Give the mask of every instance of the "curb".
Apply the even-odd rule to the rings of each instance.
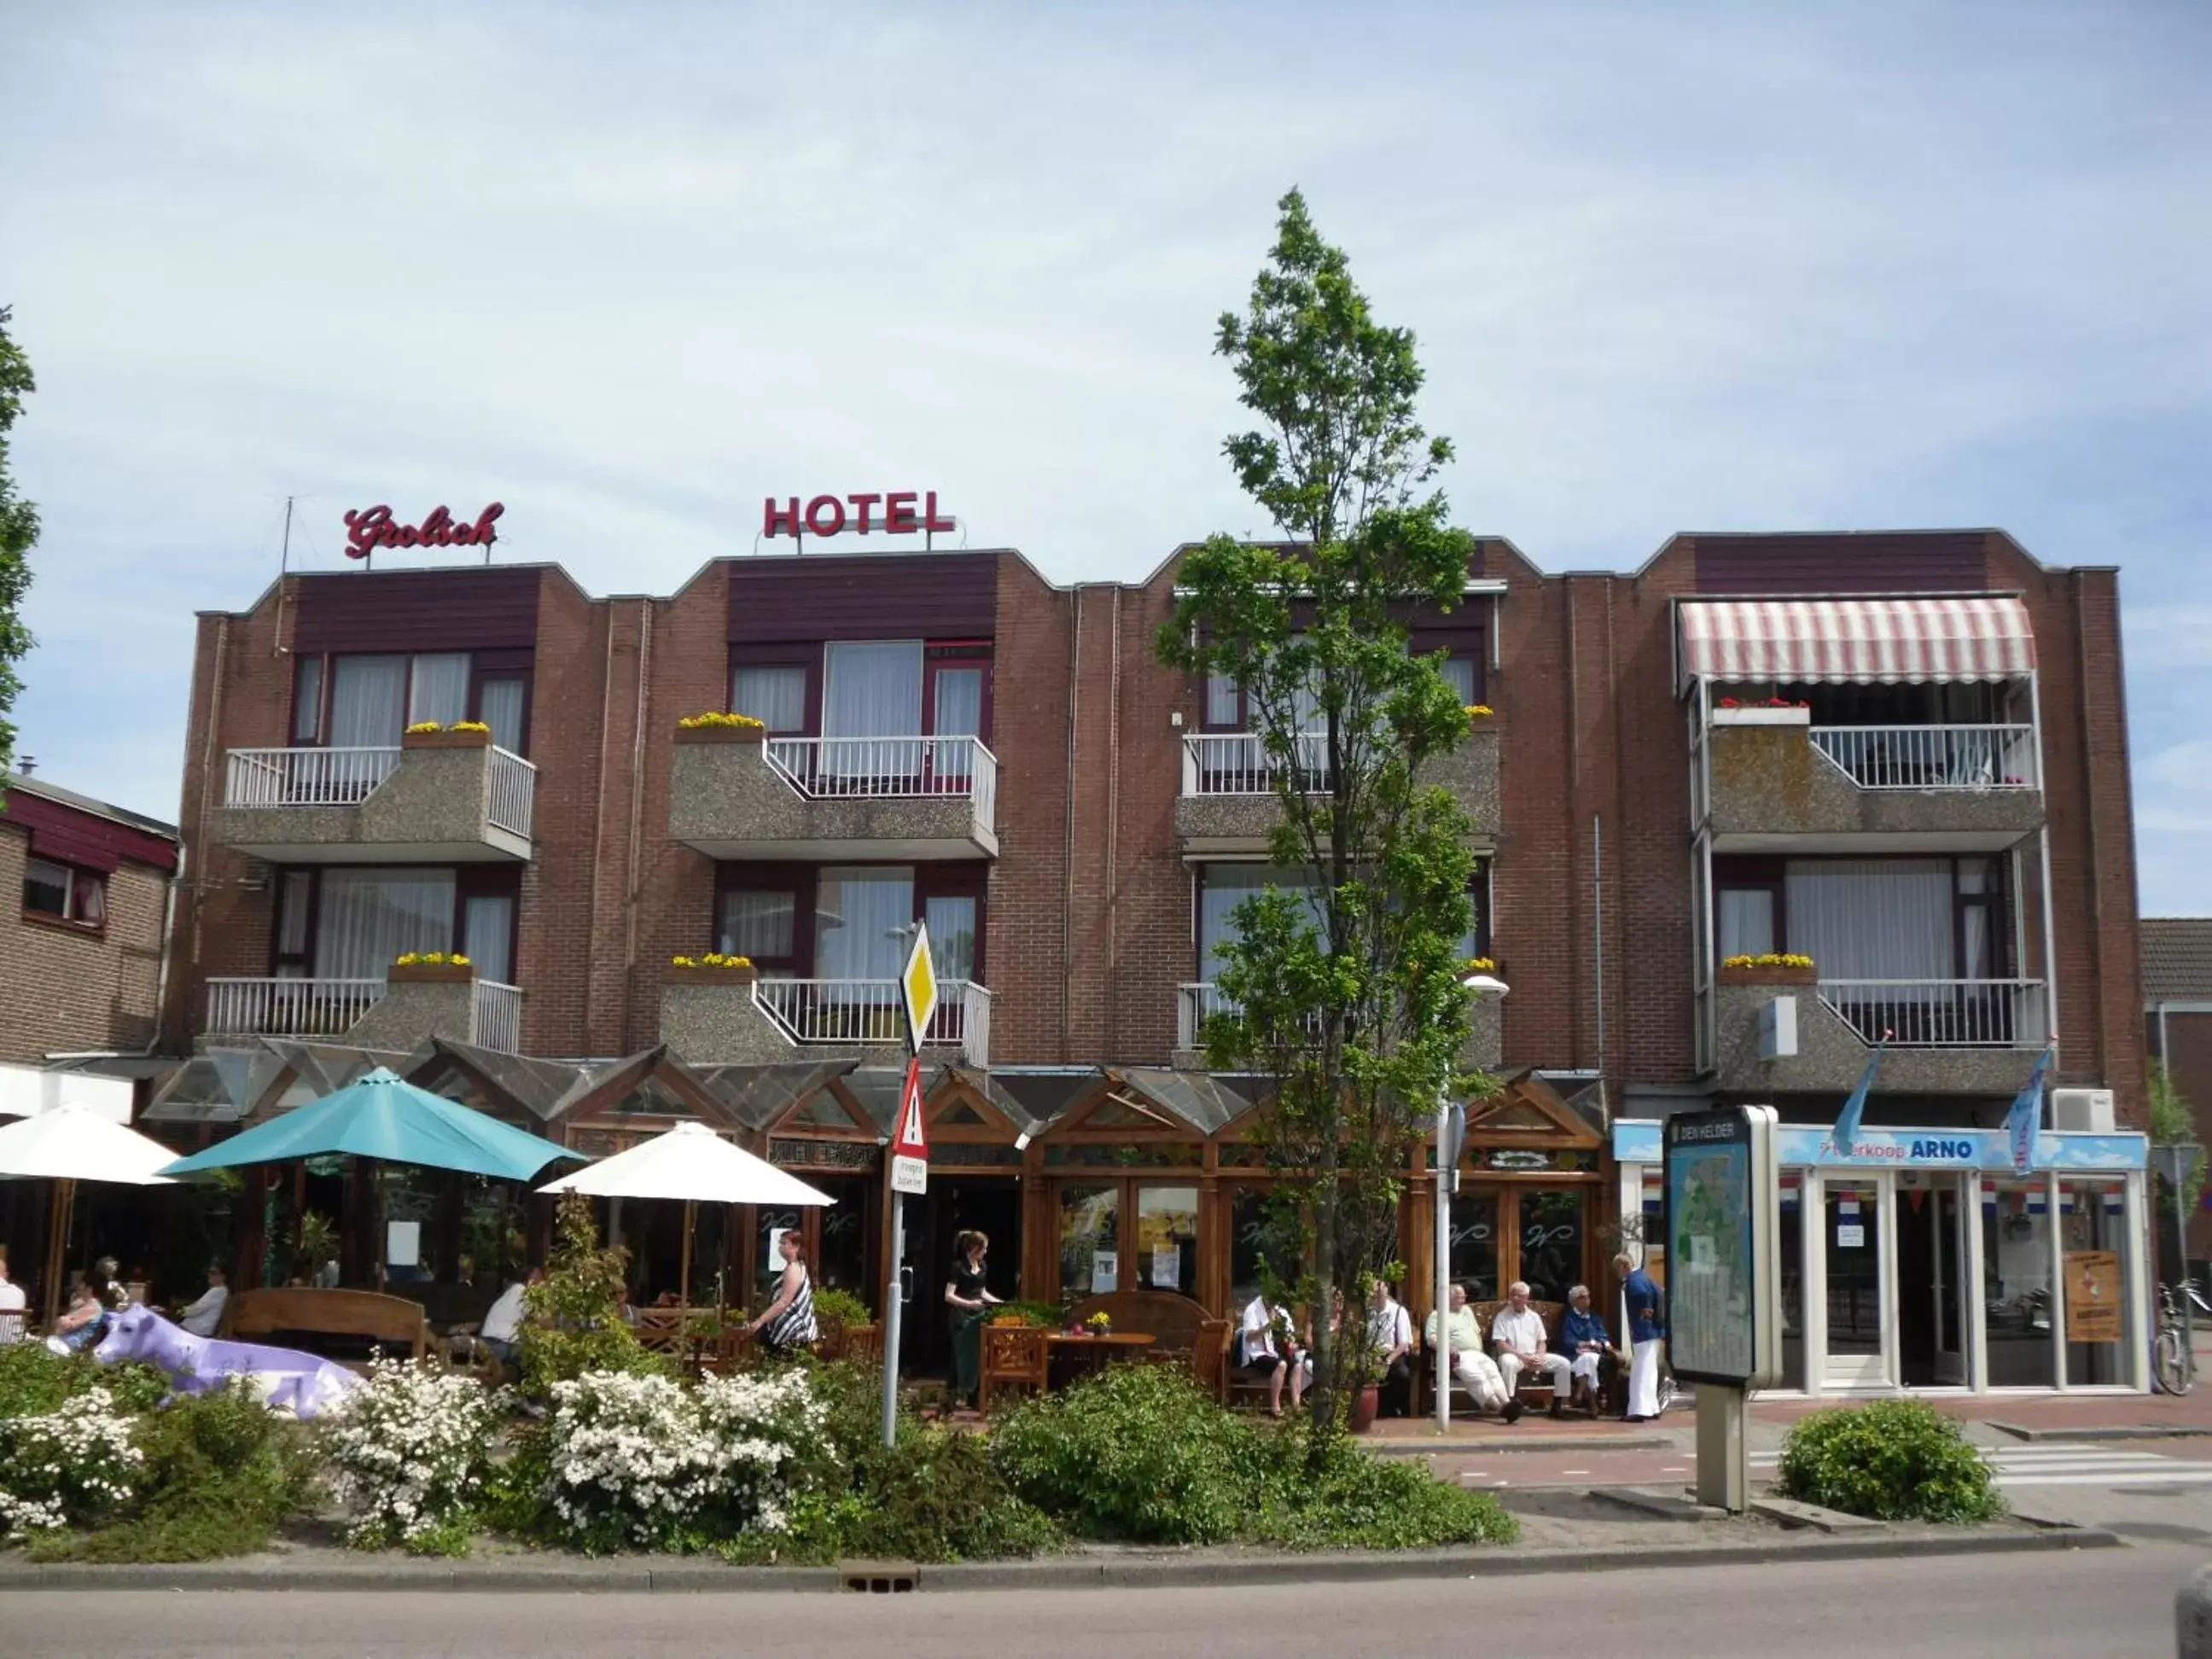
[[[1677,1442],[1662,1434],[1627,1437],[1564,1436],[1543,1438],[1494,1437],[1472,1440],[1362,1442],[1363,1448],[1373,1455],[1390,1457],[1453,1455],[1481,1455],[1554,1452],[1571,1454],[1590,1454],[1620,1450],[1677,1450]]]
[[[1132,1556],[928,1566],[912,1569],[913,1589],[931,1592],[1107,1589],[1164,1589],[1322,1582],[1350,1583],[1770,1563],[1788,1560],[1846,1560],[2124,1547],[2119,1536],[2101,1528],[2029,1532],[1826,1537],[1796,1541],[1518,1552],[1480,1548],[1364,1554],[1277,1554],[1220,1558]],[[122,1565],[0,1565],[0,1590],[58,1590],[544,1593],[842,1593],[845,1577],[838,1568],[737,1568],[713,1561],[601,1561],[497,1567],[486,1563],[371,1560],[356,1566]]]
[[[2119,1425],[2096,1427],[2039,1429],[1995,1419],[1984,1419],[1988,1427],[2025,1442],[2093,1443],[2098,1442],[2199,1437],[2212,1436],[2212,1426],[2172,1425]]]

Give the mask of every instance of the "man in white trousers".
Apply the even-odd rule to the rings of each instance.
[[[1498,1351],[1497,1364],[1509,1396],[1516,1396],[1521,1375],[1531,1370],[1549,1377],[1554,1389],[1550,1414],[1561,1416],[1571,1388],[1571,1363],[1566,1356],[1549,1352],[1547,1334],[1541,1317],[1529,1304],[1529,1285],[1522,1280],[1509,1285],[1507,1305],[1498,1312],[1492,1323],[1492,1342]]]
[[[1661,1346],[1665,1334],[1662,1321],[1663,1291],[1628,1253],[1623,1252],[1614,1258],[1615,1269],[1623,1276],[1623,1293],[1626,1306],[1628,1334],[1632,1345],[1626,1420],[1632,1422],[1649,1421],[1661,1413],[1658,1392]]]
[[[1510,1392],[1496,1362],[1487,1353],[1480,1325],[1462,1285],[1454,1283],[1449,1291],[1449,1316],[1443,1327],[1449,1333],[1452,1368],[1461,1384],[1467,1389],[1479,1411],[1497,1413],[1509,1424],[1516,1420],[1523,1409]],[[1425,1338],[1431,1352],[1436,1347],[1440,1328],[1439,1315],[1432,1310],[1426,1322]]]

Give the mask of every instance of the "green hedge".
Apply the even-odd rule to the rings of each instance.
[[[1779,1463],[1778,1488],[1785,1497],[1870,1518],[1972,1525],[2003,1513],[1990,1467],[1966,1437],[1958,1421],[1917,1401],[1894,1400],[1817,1412],[1797,1423],[1785,1441]]]

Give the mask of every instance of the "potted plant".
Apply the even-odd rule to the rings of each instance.
[[[477,971],[470,957],[459,952],[406,952],[396,957],[386,975],[389,983],[465,983],[475,980]]]
[[[678,744],[708,744],[760,743],[768,736],[765,723],[751,715],[711,710],[679,718],[676,736]]]
[[[1723,983],[1813,985],[1817,982],[1817,971],[1813,957],[1797,953],[1765,952],[1756,955],[1735,955],[1722,959],[1719,976]]]
[[[1091,1314],[1084,1322],[1086,1334],[1097,1337],[1103,1337],[1111,1334],[1111,1317],[1105,1310],[1101,1310]]]
[[[491,741],[490,727],[482,721],[461,720],[445,726],[435,721],[420,721],[407,726],[403,732],[403,749],[465,749],[489,747]]]
[[[699,957],[672,956],[665,979],[668,983],[694,983],[750,985],[757,981],[757,969],[747,957],[708,951]]]

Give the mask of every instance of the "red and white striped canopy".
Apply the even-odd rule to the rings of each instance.
[[[2025,677],[2035,669],[2034,641],[2026,606],[2014,597],[1976,598],[1686,601],[1680,605],[1682,678],[1749,683],[1973,681]]]

